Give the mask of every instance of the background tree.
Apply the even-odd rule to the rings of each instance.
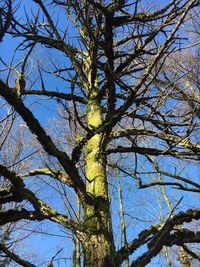
[[[9,184],[8,188],[2,188],[1,200],[5,205],[0,214],[0,225],[23,221],[52,222],[73,234],[81,244],[82,265],[87,266],[121,266],[124,261],[131,266],[145,266],[166,247],[176,245],[184,248],[186,243],[200,243],[200,233],[191,227],[193,222],[200,219],[200,211],[195,204],[196,195],[200,192],[199,180],[196,173],[189,170],[196,168],[196,163],[199,159],[200,146],[198,142],[199,118],[190,92],[197,92],[195,85],[187,91],[183,86],[190,86],[191,76],[188,72],[183,76],[174,60],[175,68],[168,67],[168,63],[187,43],[184,27],[186,21],[191,20],[191,11],[200,6],[197,0],[189,1],[175,0],[155,5],[148,4],[144,1],[95,1],[91,0],[79,1],[50,1],[34,0],[17,6],[17,2],[4,1],[8,11],[3,11],[1,20],[3,27],[3,36],[13,36],[16,44],[15,57],[7,64],[8,59],[1,59],[4,76],[0,81],[0,93],[3,104],[21,117],[24,122],[23,126],[31,137],[26,143],[31,142],[23,151],[25,155],[33,155],[26,169],[16,170],[1,159],[0,174]],[[150,187],[163,186],[176,189],[175,198],[170,190],[168,195],[171,199],[172,211],[164,210],[167,219],[159,224],[156,202],[154,212],[145,213],[152,200]],[[124,180],[126,199],[120,198],[123,208],[121,215],[121,223],[125,226],[129,220],[130,225],[122,235],[126,235],[124,246],[119,247],[116,226],[120,217],[115,214],[119,183],[118,177]],[[4,244],[4,253],[14,261],[23,266],[35,266],[12,251]],[[176,173],[177,166],[187,161],[187,166],[182,173]],[[22,203],[17,208],[13,208],[6,203]],[[158,174],[162,175],[162,180],[157,180]],[[197,254],[193,250],[192,256],[198,258]],[[184,204],[190,207],[186,211]],[[175,211],[181,207],[181,212]]]

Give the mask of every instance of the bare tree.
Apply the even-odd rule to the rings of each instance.
[[[200,146],[197,139],[199,131],[198,113],[193,106],[191,111],[190,99],[185,106],[186,95],[182,87],[190,83],[189,76],[182,79],[181,73],[175,69],[174,74],[167,66],[168,59],[187,44],[184,28],[184,22],[190,19],[190,12],[199,6],[199,1],[174,0],[160,5],[147,5],[145,1],[117,1],[89,0],[51,1],[33,0],[29,6],[24,0],[15,12],[2,12],[2,20],[4,26],[3,35],[8,34],[15,38],[18,58],[22,55],[22,60],[17,63],[13,61],[8,65],[2,57],[3,70],[6,78],[0,80],[0,95],[7,105],[23,119],[23,125],[31,135],[34,158],[27,170],[15,171],[1,160],[0,175],[9,182],[9,188],[3,188],[4,195],[0,196],[6,203],[29,203],[17,209],[9,208],[0,212],[0,225],[23,220],[34,221],[50,221],[71,232],[78,239],[82,246],[84,266],[119,266],[129,259],[129,266],[145,266],[166,247],[176,245],[184,248],[186,243],[200,243],[200,232],[184,225],[200,218],[200,211],[193,202],[190,209],[176,212],[183,197],[200,193],[200,187],[198,179],[192,171],[189,178],[186,171],[177,175],[175,167],[177,163],[186,161],[192,164],[199,160]],[[116,250],[115,227],[115,197],[117,193],[117,179],[110,170],[111,168],[124,175],[129,183],[140,192],[148,192],[152,186],[173,187],[177,189],[177,198],[163,223],[152,222],[139,227],[133,220],[132,228],[136,230],[137,237],[127,230],[124,246]],[[5,246],[4,253],[21,266],[34,266],[11,251]],[[29,183],[34,178],[47,186],[42,195]],[[35,67],[30,73],[31,55],[38,52],[40,47],[43,54],[35,57]],[[46,118],[53,114],[55,121],[62,120],[64,127],[53,125]],[[155,172],[164,176],[162,181],[148,179],[148,175]],[[131,201],[135,200],[136,192],[131,192]],[[54,209],[59,198],[62,205]],[[140,210],[134,217],[139,217],[144,211]],[[133,254],[141,248],[140,256]],[[77,204],[77,198],[80,202],[81,208]],[[76,216],[79,208],[81,213]],[[154,161],[149,160],[154,155]],[[124,225],[127,219],[123,217]],[[6,3],[10,8],[11,2]],[[147,203],[149,197],[145,195]],[[141,205],[139,196],[137,200]]]

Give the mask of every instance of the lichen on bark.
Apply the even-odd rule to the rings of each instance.
[[[95,133],[87,142],[84,149],[86,166],[85,165],[86,175],[86,190],[94,199],[93,205],[88,205],[84,211],[84,225],[88,232],[87,236],[83,243],[84,257],[84,266],[91,267],[115,266],[115,252],[112,231],[109,196],[108,191],[108,184],[106,172],[106,160],[105,153],[103,153],[103,147],[104,135],[101,133]],[[102,113],[101,106],[98,99],[98,95],[99,91],[97,78],[92,85],[91,71],[88,71],[88,81],[89,85],[87,91],[88,96],[87,117],[88,127],[95,132],[95,131],[102,123]]]

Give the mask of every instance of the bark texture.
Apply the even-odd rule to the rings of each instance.
[[[86,191],[94,200],[93,205],[88,205],[84,211],[85,215],[84,222],[88,232],[88,236],[83,244],[84,252],[84,266],[91,267],[115,266],[115,252],[111,221],[110,206],[107,175],[106,174],[106,157],[104,151],[104,145],[105,136],[101,133],[97,133],[88,141],[85,147],[86,177]],[[91,83],[88,89],[88,96],[89,98],[87,111],[88,125],[91,130],[97,129],[102,123],[102,117],[100,104],[98,100],[98,83],[97,79],[93,84],[90,74],[88,79]]]

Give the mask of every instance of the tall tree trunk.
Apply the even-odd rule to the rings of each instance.
[[[94,199],[94,205],[88,205],[84,210],[84,222],[88,230],[88,235],[86,239],[83,243],[84,259],[84,266],[91,267],[110,267],[115,266],[115,251],[112,230],[108,186],[108,182],[106,172],[106,158],[103,146],[105,136],[99,132],[93,136],[87,143],[85,147],[86,175],[86,190]],[[95,83],[88,90],[88,94],[89,98],[87,110],[88,126],[94,130],[100,126],[102,122],[101,109],[98,99],[98,85],[96,80]],[[90,76],[87,80],[91,81]]]

